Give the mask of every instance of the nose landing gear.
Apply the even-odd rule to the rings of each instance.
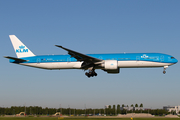
[[[95,69],[91,69],[93,70],[88,70],[90,71],[85,73],[85,74],[88,78],[92,77],[97,76],[97,72],[96,74]]]
[[[168,66],[164,66],[163,74],[167,73],[166,72],[166,68],[168,68]]]

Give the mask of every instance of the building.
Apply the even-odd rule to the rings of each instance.
[[[180,106],[163,106],[163,109],[169,111],[167,112],[171,112],[175,111],[177,115],[178,113],[179,115],[180,110]]]
[[[122,107],[124,111],[125,110],[130,111],[130,110],[134,110],[134,107],[130,107],[124,106],[126,107]]]
[[[137,110],[144,110],[144,108],[142,107],[134,107],[135,112]]]
[[[109,105],[105,105],[105,108],[109,108]]]
[[[143,107],[130,107],[126,106],[124,107],[120,107],[120,110],[128,110],[126,111],[134,110],[132,111],[140,110],[144,110]]]

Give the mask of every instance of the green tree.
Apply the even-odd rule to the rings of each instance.
[[[114,114],[116,114],[116,109],[114,104],[113,106],[113,107],[112,111],[113,109],[112,114],[116,115]]]
[[[109,116],[110,115],[112,111],[111,106],[112,105],[109,105],[108,112]]]
[[[113,109],[115,109],[115,105],[113,105]]]
[[[141,102],[140,107],[143,107],[143,104]]]
[[[138,104],[135,104],[135,107],[138,107]]]
[[[117,108],[117,114],[120,114],[120,105],[118,103]]]
[[[121,112],[121,114],[126,114],[127,112],[124,108]]]
[[[122,104],[122,107],[124,107],[124,104]]]
[[[134,107],[133,103],[131,106],[132,107]]]

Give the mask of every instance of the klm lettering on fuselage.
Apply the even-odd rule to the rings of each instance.
[[[26,47],[22,45],[18,47],[21,49],[16,49],[16,53],[21,53],[28,52],[28,49],[23,49]]]

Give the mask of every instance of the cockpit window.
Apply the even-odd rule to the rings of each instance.
[[[171,59],[176,59],[173,57],[171,57]]]

